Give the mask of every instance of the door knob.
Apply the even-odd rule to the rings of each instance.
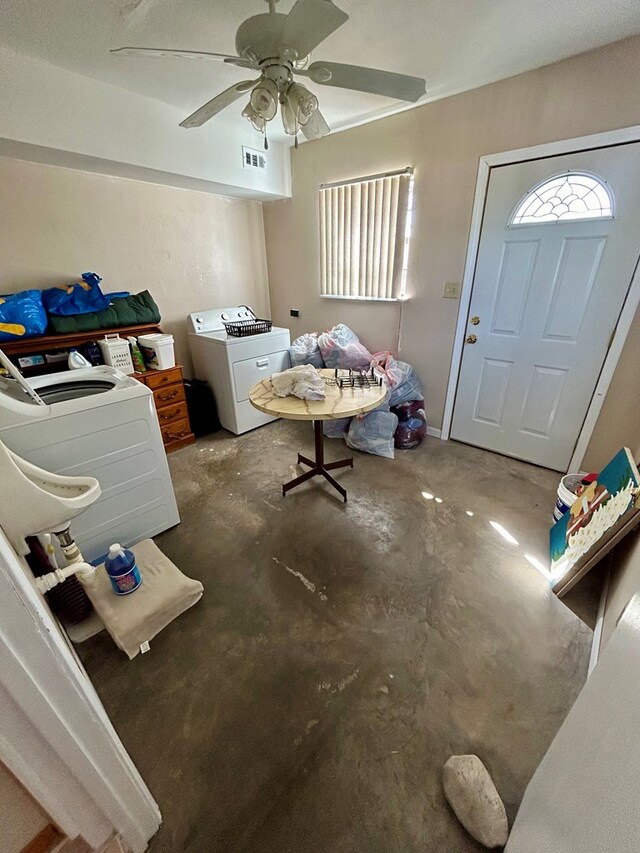
[[[477,336],[474,334],[470,334],[466,339],[466,343],[469,344],[475,344],[477,341]]]
[[[476,324],[477,326],[480,322],[480,317],[478,316],[474,316],[470,319],[470,323],[475,326]]]

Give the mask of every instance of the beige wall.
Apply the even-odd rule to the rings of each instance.
[[[50,823],[49,818],[36,802],[4,765],[0,763],[0,853],[17,853],[42,830]]]
[[[601,651],[608,642],[620,618],[634,595],[640,591],[640,530],[636,530],[625,537],[611,553],[609,558],[610,568],[610,577],[603,622],[601,641]]]
[[[443,282],[462,279],[479,156],[640,123],[640,38],[635,38],[562,62],[307,144],[292,153],[293,199],[265,204],[265,227],[273,317],[277,323],[291,325],[292,335],[344,321],[356,330],[370,349],[396,348],[399,339],[401,356],[415,365],[424,384],[429,422],[441,426],[458,304],[456,300],[442,298]],[[415,212],[409,276],[410,299],[402,308],[394,304],[366,304],[320,299],[319,292],[317,185],[406,166],[415,167]],[[628,414],[624,376],[617,375],[589,452],[589,459],[604,459],[622,442],[637,444],[637,429]],[[625,351],[623,363],[628,364],[640,348],[640,332],[636,323],[631,353]],[[624,411],[624,418],[617,417],[615,442],[606,431],[614,413]],[[288,316],[290,307],[302,309],[302,319],[294,320]]]
[[[505,848],[506,853],[637,853],[640,834],[640,812],[637,807],[638,767],[640,760],[640,740],[638,736],[638,708],[640,704],[640,684],[637,675],[640,664],[640,597],[636,597],[611,639],[528,785]]]
[[[247,303],[262,316],[268,316],[269,305],[262,208],[260,203],[55,167],[0,157],[0,292],[6,293],[31,287],[41,288],[74,280],[84,271],[97,271],[103,278],[102,289],[139,291],[149,289],[161,310],[163,328],[175,335],[178,360],[190,369],[186,328],[186,314],[203,309]]]
[[[640,308],[635,317],[627,339],[590,443],[583,461],[583,469],[589,471],[598,471],[602,469],[621,446],[628,446],[634,455],[636,462],[640,460]]]

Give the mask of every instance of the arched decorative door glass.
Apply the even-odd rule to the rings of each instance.
[[[590,219],[613,219],[614,212],[613,197],[606,183],[594,175],[581,172],[566,172],[547,179],[535,186],[516,207],[510,219],[509,226],[527,225],[548,222],[554,223]]]

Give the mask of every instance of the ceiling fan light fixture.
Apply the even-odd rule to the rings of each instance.
[[[280,105],[285,132],[297,142],[300,131],[306,140],[320,139],[331,131],[320,110],[317,97],[304,86],[294,81],[294,76],[299,75],[321,85],[382,96],[414,104],[426,94],[425,78],[354,65],[334,62],[310,61],[312,52],[330,36],[349,20],[349,15],[340,9],[333,0],[295,0],[286,15],[276,12],[277,0],[266,0],[270,12],[251,16],[241,23],[236,34],[236,55],[168,48],[138,47],[120,47],[111,52],[118,55],[137,54],[159,57],[174,57],[221,61],[229,65],[258,72],[261,78],[233,84],[204,104],[179,124],[186,129],[200,127],[251,90],[250,101],[242,113],[257,131],[265,135],[265,149],[267,145],[267,123],[276,117]]]
[[[277,112],[278,102],[278,90],[274,81],[264,77],[254,88],[250,97],[250,103],[253,110],[258,116],[262,117],[265,121],[269,121],[274,118]]]
[[[294,82],[287,87],[286,96],[286,102],[292,111],[298,125],[303,126],[307,124],[318,109],[319,105],[317,97],[304,86]]]

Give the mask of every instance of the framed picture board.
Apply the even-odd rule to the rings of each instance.
[[[560,598],[566,593],[630,531],[640,524],[640,475],[629,449],[623,447],[602,471],[595,482],[588,485],[567,512],[553,526],[550,531],[551,575],[553,579],[552,589]]]

